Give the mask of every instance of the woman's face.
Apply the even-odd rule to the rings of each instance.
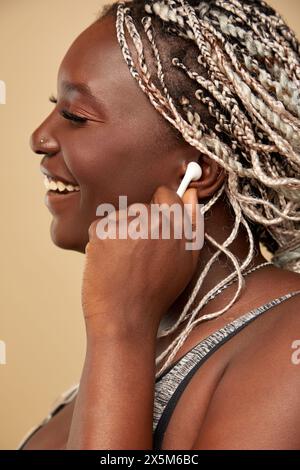
[[[36,153],[45,155],[40,166],[56,179],[69,182],[79,186],[80,190],[66,195],[47,192],[46,203],[53,216],[51,227],[51,235],[54,243],[62,248],[84,252],[88,239],[88,227],[96,217],[96,210],[99,204],[106,203],[112,204],[117,208],[120,194],[128,197],[128,205],[137,202],[149,202],[154,191],[162,183],[176,190],[182,176],[185,156],[182,151],[178,151],[178,142],[168,131],[169,124],[154,108],[135,80],[131,75],[123,57],[116,35],[115,18],[107,16],[88,28],[76,39],[65,56],[59,69],[57,87],[57,103],[50,114],[31,136],[31,146]],[[128,44],[135,60],[136,56],[129,36],[126,31]],[[68,119],[70,113],[79,117],[78,122]],[[39,142],[43,137],[46,142]]]

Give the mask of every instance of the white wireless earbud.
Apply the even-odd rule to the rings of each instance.
[[[195,162],[190,162],[187,167],[187,169],[184,177],[177,191],[177,193],[181,198],[187,189],[191,181],[195,181],[200,179],[202,175],[202,170],[200,166],[200,165]]]

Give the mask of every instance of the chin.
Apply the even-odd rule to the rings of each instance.
[[[86,237],[80,237],[78,233],[76,233],[72,230],[68,230],[60,224],[57,224],[54,219],[51,224],[50,232],[53,243],[58,247],[65,250],[69,250],[78,252],[85,253],[85,248],[89,240],[88,231],[86,233]]]

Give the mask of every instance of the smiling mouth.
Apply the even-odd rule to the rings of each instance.
[[[44,178],[44,182],[46,189],[52,192],[54,192],[58,194],[62,194],[62,195],[76,192],[80,191],[80,187],[79,186],[75,186],[71,184],[67,184],[59,180],[49,176],[45,175]]]

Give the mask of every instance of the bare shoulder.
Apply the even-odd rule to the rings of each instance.
[[[275,307],[264,328],[254,327],[252,336],[228,364],[222,378],[211,399],[203,426],[192,449],[300,449],[300,294],[296,294]],[[300,290],[299,276],[296,274],[294,287],[287,290],[289,292]]]

